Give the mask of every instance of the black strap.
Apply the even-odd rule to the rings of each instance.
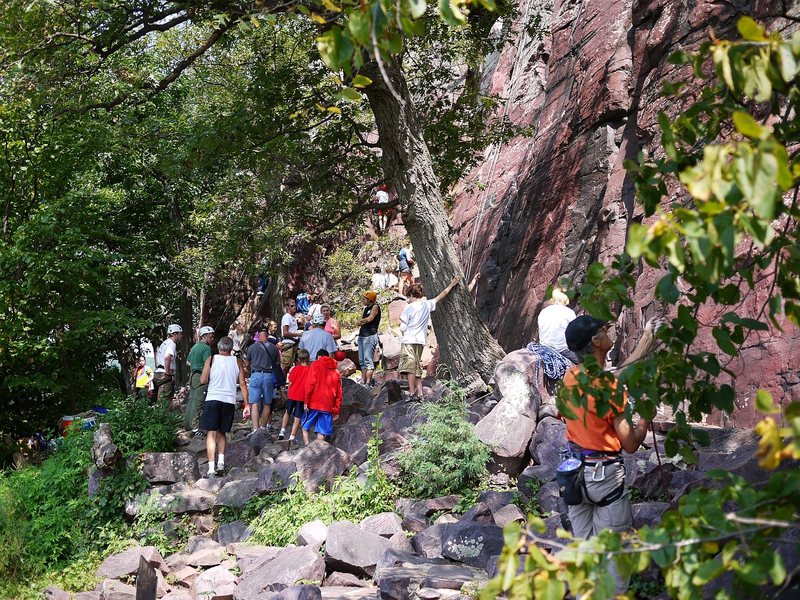
[[[274,368],[274,366],[280,359],[276,351],[276,355],[272,354],[269,349],[264,343],[259,341],[258,343],[264,348],[270,358],[271,364],[269,365],[267,370],[270,371]]]

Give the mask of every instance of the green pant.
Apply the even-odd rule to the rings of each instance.
[[[205,403],[205,398],[208,385],[200,383],[201,373],[197,372],[192,372],[190,380],[190,386],[187,406],[185,414],[185,429],[190,430],[196,428],[199,422],[199,418]]]
[[[168,406],[174,394],[175,388],[174,377],[171,375],[167,376],[165,373],[161,372],[155,374],[153,382],[154,383],[154,387],[157,391],[157,398],[159,403]]]

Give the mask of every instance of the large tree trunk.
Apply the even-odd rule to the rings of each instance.
[[[424,290],[430,298],[441,291],[457,273],[462,281],[431,315],[440,349],[440,365],[446,365],[455,379],[472,391],[483,388],[493,373],[495,365],[504,355],[503,350],[489,332],[466,288],[463,271],[452,242],[450,227],[431,159],[401,67],[394,63],[385,65],[395,95],[383,79],[377,64],[372,63],[360,71],[374,81],[365,89],[378,127],[384,172],[398,191],[404,224],[413,244]]]

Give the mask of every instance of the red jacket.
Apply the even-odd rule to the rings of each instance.
[[[330,357],[322,356],[312,363],[308,377],[306,381],[305,402],[309,409],[332,413],[334,416],[339,414],[342,398],[342,392],[341,377],[338,370],[336,361]]]
[[[305,402],[305,395],[308,379],[310,372],[310,366],[297,364],[288,372],[288,380],[289,384],[288,391],[288,399],[294,401]]]

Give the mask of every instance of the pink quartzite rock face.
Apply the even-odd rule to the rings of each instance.
[[[580,283],[589,264],[596,259],[607,263],[624,248],[629,224],[644,217],[634,201],[634,183],[623,167],[624,159],[635,159],[640,150],[653,157],[660,153],[659,111],[674,116],[686,107],[668,105],[660,94],[664,81],[682,79],[698,90],[700,85],[685,68],[667,64],[666,59],[674,50],[692,51],[707,39],[710,27],[720,39],[737,37],[735,25],[737,15],[750,14],[773,29],[787,27],[787,23],[768,16],[777,12],[771,0],[747,0],[731,3],[708,0],[600,0],[596,2],[554,1],[551,15],[544,14],[542,39],[533,39],[523,24],[540,11],[538,0],[522,0],[516,40],[487,61],[482,90],[510,99],[505,110],[512,123],[532,129],[533,135],[515,137],[503,145],[488,147],[483,161],[455,187],[456,202],[452,217],[454,237],[468,281],[480,273],[474,293],[480,312],[506,351],[518,349],[537,337],[536,318],[544,303],[547,286],[566,276]],[[750,426],[756,418],[753,401],[756,388],[767,387],[781,404],[800,398],[798,330],[789,326],[749,340],[740,360],[727,365],[736,375],[736,407],[727,424]],[[638,281],[632,309],[624,311],[614,333],[623,356],[632,348],[646,319],[666,309],[653,302],[653,291],[662,273],[649,267],[635,273]],[[767,283],[748,299],[741,312],[756,315],[768,292]],[[716,349],[708,327],[700,327],[700,349]],[[697,321],[714,324],[722,311],[711,306]],[[710,418],[722,424],[722,415]]]

